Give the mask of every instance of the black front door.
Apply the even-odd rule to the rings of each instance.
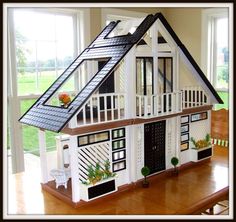
[[[164,120],[165,121],[161,121],[153,123],[145,124],[144,129],[144,146],[145,144],[144,153],[144,161],[146,167],[147,165],[150,169],[150,174],[152,174],[160,171],[165,170],[166,166],[165,165],[165,129],[166,121]]]

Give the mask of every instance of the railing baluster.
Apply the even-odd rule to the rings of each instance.
[[[148,114],[148,107],[147,100],[147,96],[144,96],[144,116],[145,118]]]
[[[160,99],[160,95],[157,95],[157,116],[159,116],[159,105]]]
[[[167,92],[166,97],[166,105],[165,103],[166,107],[166,112],[169,113],[169,94]]]
[[[83,123],[85,126],[86,122],[86,105],[84,105],[83,108]]]
[[[104,95],[104,109],[105,121],[107,121],[107,97],[108,96]]]
[[[93,120],[93,97],[91,97],[90,100],[90,119],[91,123],[95,122]]]
[[[162,94],[161,97],[161,116],[164,112],[164,100],[163,102],[165,94]]]
[[[175,105],[176,101],[176,97],[177,93],[175,92],[170,94],[171,96],[171,113],[172,113],[176,112],[175,108],[177,107]]]
[[[118,111],[117,109],[118,113],[118,119],[120,119],[120,94],[118,94],[117,97],[118,101],[117,102],[117,107]]]
[[[150,110],[150,116],[153,116],[154,112],[153,111],[153,103],[154,95],[151,95],[150,97],[151,101]]]
[[[113,100],[114,102],[113,97],[113,93],[111,96],[111,120],[114,120],[114,105],[113,102],[114,104]]]
[[[98,93],[97,98],[97,113],[98,123],[102,122],[101,121],[100,116],[100,98]]]
[[[138,96],[139,102],[139,115],[141,118],[142,114],[142,105],[141,96]]]

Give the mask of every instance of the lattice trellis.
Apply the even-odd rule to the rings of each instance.
[[[88,167],[92,165],[94,168],[96,164],[98,162],[99,162],[101,166],[102,169],[104,169],[104,164],[107,159],[110,160],[110,154],[109,156],[110,150],[109,152],[110,147],[110,143],[108,142],[104,142],[106,143],[102,143],[90,145],[83,147],[78,148],[78,161],[79,173],[79,177],[80,181],[84,181],[87,180],[88,176],[88,170],[87,172]]]

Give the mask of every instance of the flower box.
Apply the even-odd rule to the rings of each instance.
[[[213,155],[213,151],[212,146],[210,146],[206,147],[197,149],[196,148],[192,148],[190,152],[191,157],[191,161],[196,162],[209,158]]]
[[[81,199],[85,201],[89,201],[103,196],[107,195],[116,191],[117,191],[116,178],[114,177],[112,177],[98,182],[94,185],[88,185],[82,184],[80,185],[81,191]]]

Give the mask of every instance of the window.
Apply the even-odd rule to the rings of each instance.
[[[136,28],[147,15],[146,13],[135,12],[133,11],[116,9],[108,8],[103,8],[102,11],[102,27],[105,27],[105,25],[108,25],[111,21],[115,21],[119,20],[122,22],[126,23],[126,29],[122,28],[122,25],[118,25],[118,26],[115,31],[114,33],[113,31],[110,37],[111,37],[115,35],[123,35],[128,33],[129,32],[132,34],[136,29]],[[136,21],[140,18],[142,18],[138,21]],[[135,22],[134,19],[136,19],[136,20]]]
[[[228,35],[229,31],[228,26],[229,28],[229,24],[228,14],[227,10],[221,9],[212,9],[208,10],[205,10],[203,14],[203,30],[204,36],[202,49],[202,62],[206,72],[209,79],[224,102],[224,104],[216,104],[215,109],[225,108],[228,109],[228,100],[229,92],[228,94],[229,74],[229,40],[228,42],[229,37]],[[208,61],[206,65],[204,61]]]
[[[91,144],[103,142],[107,141],[111,138],[110,137],[109,131],[105,131],[107,132],[102,132],[88,135],[82,136],[78,136],[78,145],[79,147]]]
[[[13,127],[18,124],[18,120],[48,88],[56,79],[68,66],[84,47],[84,42],[91,37],[89,35],[85,40],[84,36],[89,28],[86,19],[89,14],[88,9],[78,9],[80,10],[57,8],[23,8],[11,7],[7,12],[7,25],[8,31],[7,42],[9,49],[7,52],[7,58],[9,58],[8,82],[9,92],[8,91],[9,102],[8,106],[10,111],[7,119],[11,119],[8,126],[11,130],[11,134],[17,136],[7,138],[13,150],[12,157],[13,162],[20,162],[22,166],[24,161],[19,154],[23,154],[22,150],[38,155],[38,132],[37,128],[26,125],[22,125],[22,127]],[[56,145],[55,140],[55,133],[51,132],[46,132],[46,142],[47,150],[55,150]],[[17,166],[13,171],[20,171],[24,169]],[[18,151],[18,155],[14,154]]]

